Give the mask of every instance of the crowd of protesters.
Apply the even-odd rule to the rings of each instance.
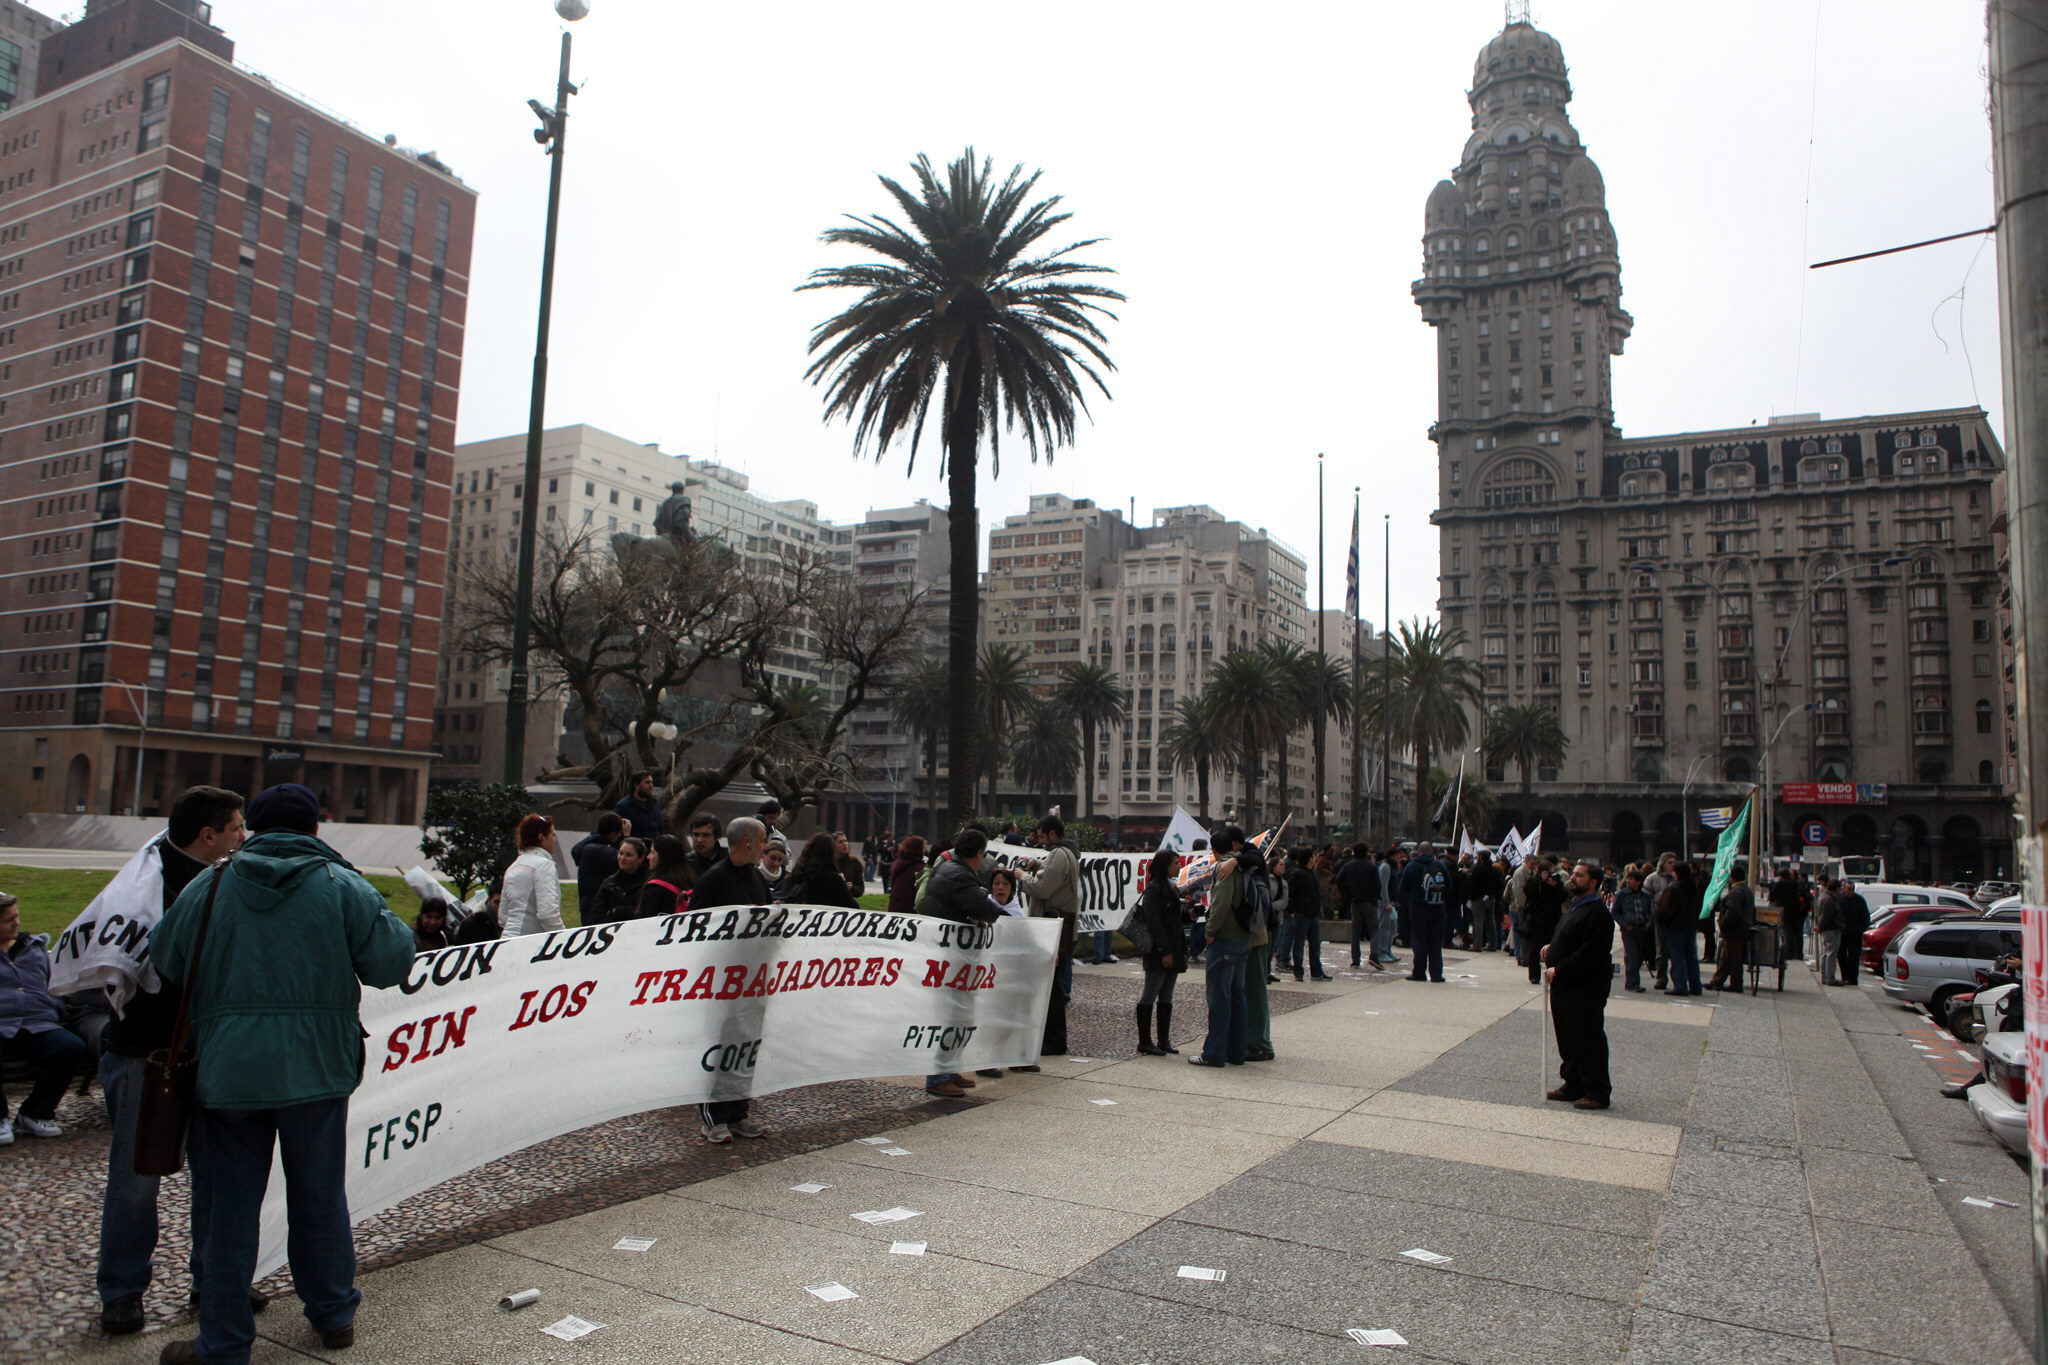
[[[284,783],[248,801],[217,787],[193,787],[175,802],[167,827],[137,858],[162,915],[148,946],[154,973],[107,985],[113,1017],[82,1023],[76,1001],[54,995],[48,942],[22,932],[16,899],[0,892],[0,1045],[35,1074],[16,1114],[0,1098],[0,1141],[60,1135],[56,1104],[95,1053],[112,1130],[97,1272],[102,1326],[113,1335],[140,1331],[158,1243],[158,1179],[134,1173],[144,1058],[168,1048],[177,1021],[187,1016],[201,1046],[191,1150],[195,1234],[190,1260],[200,1337],[164,1347],[164,1361],[246,1359],[264,1296],[253,1289],[259,1211],[274,1152],[284,1152],[294,1278],[307,1318],[330,1350],[351,1344],[358,1295],[341,1154],[348,1099],[360,1079],[357,1008],[362,988],[395,985],[416,953],[564,928],[562,869],[554,820],[536,812],[517,822],[512,862],[474,907],[426,896],[411,927],[319,834],[321,806],[308,788]],[[1705,906],[1706,869],[1671,856],[1619,868],[1534,855],[1509,868],[1486,852],[1445,859],[1428,841],[1376,851],[1363,844],[1261,848],[1241,827],[1212,831],[1213,875],[1184,891],[1179,853],[1154,852],[1123,930],[1143,962],[1135,1022],[1141,1056],[1179,1055],[1171,1033],[1178,978],[1201,964],[1208,1027],[1189,1064],[1217,1068],[1274,1060],[1268,987],[1283,979],[1326,981],[1324,935],[1348,943],[1352,969],[1408,967],[1409,981],[1443,982],[1445,949],[1511,953],[1533,981],[1552,981],[1565,1083],[1550,1098],[1606,1107],[1606,1063],[1590,963],[1619,937],[1625,990],[1685,996],[1740,987],[1758,919],[1758,899],[1739,868],[1716,906]],[[856,908],[872,882],[893,911],[986,925],[1021,915],[1059,920],[1040,1056],[1065,1056],[1082,884],[1079,850],[1056,814],[1023,830],[969,821],[942,846],[885,834],[855,855],[844,832],[820,832],[792,844],[775,801],[727,824],[700,813],[669,834],[650,774],[636,774],[629,791],[568,853],[583,925],[771,902]],[[1867,907],[1850,884],[1780,872],[1766,891],[1786,952],[1803,953],[1808,923],[1825,984],[1854,984]],[[700,1105],[701,1135],[715,1145],[770,1133],[743,1098]],[[927,1075],[928,1093],[954,1099],[1003,1070]],[[1108,930],[1088,936],[1088,962],[1115,963]],[[338,919],[348,927],[340,937],[311,928]]]

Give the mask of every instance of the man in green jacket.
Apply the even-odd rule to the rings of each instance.
[[[151,955],[162,978],[184,989],[198,1058],[195,1111],[189,1145],[195,1214],[193,1236],[201,1295],[198,1339],[165,1346],[159,1361],[246,1365],[255,1334],[247,1285],[254,1279],[262,1204],[275,1150],[281,1148],[289,1191],[291,1271],[308,1320],[329,1350],[352,1346],[359,1294],[345,1181],[348,1099],[362,1080],[361,988],[386,988],[402,981],[414,958],[414,937],[361,875],[317,837],[320,799],[304,785],[282,783],[259,794],[246,810],[250,837],[235,857],[192,880],[152,935]]]

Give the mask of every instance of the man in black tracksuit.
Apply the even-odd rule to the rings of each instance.
[[[1348,903],[1351,921],[1351,967],[1361,967],[1361,943],[1367,956],[1373,956],[1374,934],[1378,923],[1380,892],[1380,870],[1365,844],[1361,843],[1352,848],[1350,857],[1338,868],[1335,879],[1339,898]],[[1374,970],[1381,970],[1376,955],[1373,961]]]
[[[1608,1109],[1612,1092],[1603,1014],[1611,988],[1614,923],[1600,895],[1600,869],[1583,861],[1574,867],[1569,884],[1570,904],[1549,942],[1541,950],[1550,991],[1551,1013],[1560,1056],[1561,1085],[1547,1093],[1547,1099],[1571,1102],[1580,1109]]]

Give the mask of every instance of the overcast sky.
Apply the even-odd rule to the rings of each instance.
[[[1075,445],[1049,466],[1009,460],[981,497],[986,518],[1021,511],[1032,492],[1059,491],[1137,510],[1203,500],[1315,555],[1315,453],[1328,452],[1328,601],[1341,606],[1352,487],[1365,487],[1368,616],[1379,617],[1379,514],[1392,514],[1394,616],[1433,610],[1436,564],[1432,340],[1411,301],[1425,198],[1468,137],[1471,63],[1503,18],[1488,0],[1210,6],[1052,0],[1028,6],[944,3],[703,5],[664,0],[598,0],[575,28],[576,62],[548,415],[739,466],[768,497],[811,497],[835,520],[943,493],[935,461],[858,463],[803,376],[808,329],[835,307],[832,295],[792,293],[811,268],[852,258],[816,240],[841,214],[885,208],[875,176],[965,147],[1038,168],[1129,298],[1108,342],[1119,369]],[[1635,334],[1614,368],[1618,422],[1628,436],[1736,425],[1798,410],[1840,416],[1982,403],[1999,419],[1994,254],[1976,239],[1813,273],[1806,262],[1984,226],[1992,213],[1981,0],[1728,0],[1712,8],[1616,0],[1549,0],[1533,17],[1562,43],[1574,83],[1573,122],[1605,175]],[[459,426],[462,441],[524,430],[547,166],[523,101],[551,97],[561,27],[548,0],[371,0],[315,5],[216,0],[215,21],[239,43],[238,58],[363,126],[439,156],[481,193]]]

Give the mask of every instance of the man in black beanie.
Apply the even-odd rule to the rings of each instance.
[[[348,1099],[361,1081],[360,987],[386,988],[401,983],[414,958],[413,934],[351,865],[317,837],[320,803],[314,791],[285,783],[260,793],[246,809],[250,837],[234,857],[192,881],[152,934],[152,955],[161,977],[184,990],[198,1056],[195,1112],[188,1146],[195,1204],[207,1213],[192,1229],[200,1290],[199,1338],[164,1346],[160,1362],[247,1362],[254,1336],[248,1287],[257,1262],[260,1215],[275,1150],[282,1149],[290,1210],[291,1270],[307,1319],[328,1350],[352,1346],[359,1294],[345,1181]]]

